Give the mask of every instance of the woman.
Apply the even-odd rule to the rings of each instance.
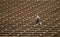
[[[39,16],[37,14],[36,23],[37,24],[42,25],[42,23]]]

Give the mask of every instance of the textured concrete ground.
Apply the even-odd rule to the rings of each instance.
[[[60,37],[60,1],[58,0],[0,0],[0,37]],[[39,16],[42,23],[42,25],[40,25],[36,24],[36,20],[35,22],[37,14]]]

